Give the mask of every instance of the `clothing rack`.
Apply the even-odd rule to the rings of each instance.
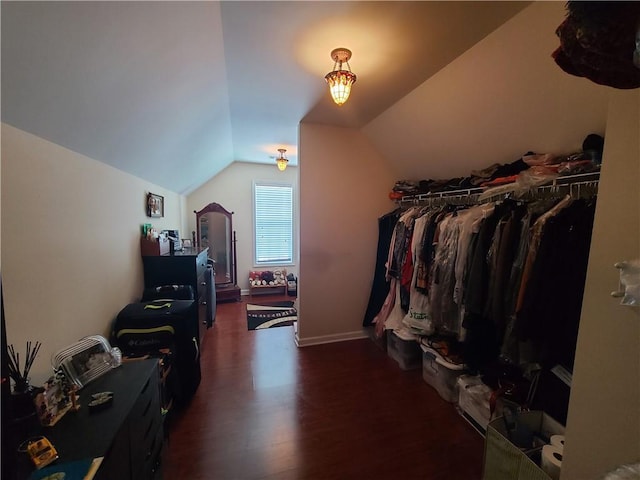
[[[396,202],[402,207],[407,207],[413,205],[422,205],[426,202],[432,202],[435,200],[440,200],[453,201],[458,200],[477,201],[477,199],[486,189],[482,187],[438,192],[417,194],[413,195],[405,195]]]
[[[499,191],[500,187],[494,187],[490,189],[483,187],[410,195],[404,196],[396,202],[401,208],[407,208],[411,206],[429,205],[442,203],[463,205],[470,204],[484,203],[512,198],[527,199],[548,195],[569,194],[573,197],[581,197],[583,192],[593,196],[597,190],[600,171],[557,177],[545,184],[532,187],[526,190],[518,192],[514,190],[515,184],[504,184],[505,190]]]

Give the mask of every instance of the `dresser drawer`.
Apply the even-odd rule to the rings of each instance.
[[[151,376],[145,385],[141,394],[133,408],[129,417],[129,428],[131,447],[132,470],[135,475],[135,471],[147,456],[150,449],[155,441],[158,431],[162,432],[162,424],[163,418],[161,413],[159,375],[156,370],[156,375]]]
[[[159,384],[160,380],[158,370],[156,370],[156,374],[149,377],[142,388],[141,392],[134,405],[131,411],[131,418],[140,418],[148,415],[153,414],[152,403],[156,403],[160,393]]]
[[[138,456],[138,450],[142,451],[146,450],[148,445],[152,440],[158,428],[162,423],[162,418],[160,407],[159,397],[149,399],[148,408],[148,413],[142,417],[131,417],[130,430],[131,446],[134,457]]]
[[[204,272],[203,273],[203,274],[198,277],[197,281],[197,285],[196,300],[197,298],[199,304],[203,304],[206,300],[206,282]]]
[[[164,434],[162,428],[158,428],[152,438],[138,464],[134,466],[134,479],[151,479],[160,478],[157,473],[160,471],[161,466],[162,452],[164,445]]]
[[[204,276],[205,269],[207,268],[208,256],[208,250],[204,250],[197,255],[196,260],[196,275],[198,279]]]

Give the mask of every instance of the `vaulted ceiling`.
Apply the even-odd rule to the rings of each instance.
[[[234,161],[270,163],[280,147],[286,148],[290,163],[296,165],[298,125],[301,121],[362,128],[529,4],[531,2],[459,2],[451,1],[379,2],[343,1],[116,2],[2,2],[2,121],[178,193],[188,194]],[[350,66],[358,77],[349,101],[341,108],[332,103],[323,76],[334,67],[329,52],[339,46],[353,50]]]

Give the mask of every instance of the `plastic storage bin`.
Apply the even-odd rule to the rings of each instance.
[[[378,347],[385,352],[387,351],[387,330],[383,330],[381,337],[377,337],[375,333],[375,326],[364,327],[369,339]]]
[[[490,400],[492,393],[492,389],[483,383],[480,376],[468,375],[462,375],[457,378],[458,400],[458,407],[462,416],[483,435],[485,435],[487,427],[491,419]]]
[[[456,380],[464,371],[464,366],[450,363],[434,350],[421,344],[422,356],[422,363],[423,379],[437,391],[442,398],[448,402],[453,403],[457,401],[458,397],[456,385]]]
[[[419,343],[414,339],[406,339],[399,337],[395,331],[388,331],[386,335],[387,339],[387,352],[388,356],[395,360],[399,365],[402,370],[408,370],[418,368],[420,368],[422,360],[421,355],[422,354]]]

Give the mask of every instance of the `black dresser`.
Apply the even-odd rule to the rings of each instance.
[[[191,285],[196,293],[199,306],[199,322],[200,344],[202,344],[204,330],[211,327],[215,321],[216,307],[216,299],[214,269],[208,265],[208,249],[187,248],[169,255],[143,255],[144,288],[152,288],[164,285]]]
[[[161,461],[164,440],[160,393],[160,376],[157,358],[125,362],[119,367],[108,372],[85,387],[79,393],[80,409],[76,412],[68,412],[55,426],[43,429],[43,433],[52,443],[57,450],[60,458],[54,465],[63,465],[72,462],[100,457],[104,458],[94,478],[109,480],[157,480],[162,478]],[[108,407],[96,412],[91,412],[88,406],[92,393],[109,391],[114,393],[113,403]]]

